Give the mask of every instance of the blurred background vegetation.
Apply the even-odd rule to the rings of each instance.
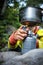
[[[43,6],[43,0],[0,0],[0,51],[5,51],[7,47],[6,48],[8,41],[8,39],[11,34],[15,29],[19,28],[21,24],[20,25],[19,18],[19,10],[21,7],[30,6],[37,6],[42,8]],[[43,27],[43,24],[42,25]]]

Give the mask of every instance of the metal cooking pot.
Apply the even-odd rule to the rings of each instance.
[[[19,16],[19,20],[21,23],[27,21],[40,23],[42,20],[41,8],[33,7],[23,7],[25,8],[21,8],[20,11]]]

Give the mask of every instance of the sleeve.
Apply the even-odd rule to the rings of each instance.
[[[36,34],[37,34],[37,30],[38,31],[40,26],[36,26],[33,28],[33,32]]]
[[[14,35],[16,31],[14,32],[13,32],[9,38],[9,41],[11,45],[15,45],[17,41],[17,40],[14,39]]]

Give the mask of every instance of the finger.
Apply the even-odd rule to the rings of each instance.
[[[26,34],[27,34],[27,31],[23,30],[24,29],[19,29],[19,32],[23,34],[23,33]]]
[[[23,29],[21,28],[25,25],[21,25],[19,29]]]
[[[28,34],[24,34],[18,33],[17,35],[25,38],[27,35]]]
[[[24,38],[20,36],[18,36],[18,40],[23,40]]]

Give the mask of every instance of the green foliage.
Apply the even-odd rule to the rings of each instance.
[[[5,11],[3,20],[0,20],[0,50],[6,46],[8,42],[9,35],[6,31],[6,30],[8,26],[9,24],[9,26],[12,25],[14,27],[19,28],[20,27],[19,18],[19,9],[18,8],[10,7],[9,6],[5,9],[7,10]],[[9,29],[8,31],[10,32]],[[10,34],[11,36],[11,33]]]
[[[14,8],[8,7],[5,13],[5,17],[6,23],[7,23],[14,26],[14,27],[18,28],[20,24],[19,21],[19,9],[18,8]],[[7,12],[7,13],[6,14],[6,12]]]

